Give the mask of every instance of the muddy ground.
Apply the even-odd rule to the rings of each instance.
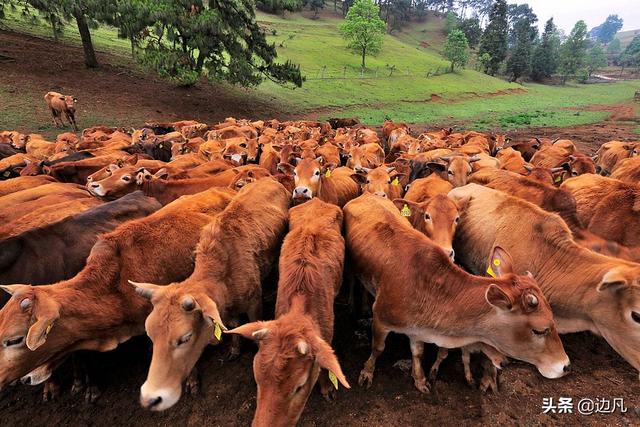
[[[442,366],[435,393],[423,396],[414,388],[411,376],[395,364],[410,357],[407,338],[391,334],[387,341],[387,349],[379,360],[373,386],[369,389],[358,387],[356,378],[369,353],[370,335],[367,325],[352,316],[342,295],[335,304],[337,312],[334,345],[345,373],[353,388],[349,390],[341,388],[335,401],[327,404],[316,391],[309,400],[300,424],[305,426],[462,425],[526,425],[615,426],[640,425],[640,385],[637,372],[610,348],[603,339],[587,334],[574,334],[562,337],[572,362],[572,374],[558,380],[546,380],[530,365],[514,362],[502,371],[499,393],[483,394],[465,383],[459,352],[455,352]],[[95,380],[103,394],[95,403],[86,403],[82,394],[71,394],[71,370],[69,365],[62,366],[62,385],[59,396],[51,402],[42,402],[42,387],[15,386],[0,393],[0,426],[50,426],[54,425],[91,426],[249,425],[255,408],[255,391],[251,363],[256,346],[245,342],[240,360],[222,363],[228,343],[208,348],[198,365],[202,384],[197,396],[184,396],[175,407],[164,413],[148,413],[138,405],[138,390],[145,378],[150,358],[150,340],[139,336],[110,353],[92,355],[98,370]],[[0,82],[14,84],[17,97],[21,90],[42,87],[85,91],[84,104],[122,112],[124,116],[135,107],[136,113],[152,119],[192,118],[214,122],[227,116],[278,117],[285,114],[269,103],[244,100],[223,90],[217,92],[176,88],[166,83],[140,74],[123,65],[106,65],[96,71],[84,70],[78,48],[60,45],[53,50],[42,40],[0,31],[0,53],[17,59],[0,64]],[[638,139],[633,132],[634,124],[625,120],[629,106],[593,107],[614,108],[616,113],[606,122],[567,129],[536,129],[510,133],[514,139],[536,136],[565,137],[580,141],[581,147],[590,153],[602,142],[613,139]],[[582,416],[577,414],[541,414],[543,398],[572,397],[575,404],[582,398],[623,398],[629,410],[624,414]],[[265,314],[273,313],[274,293],[272,286],[265,299]],[[435,358],[435,347],[429,345],[423,362],[426,370]]]

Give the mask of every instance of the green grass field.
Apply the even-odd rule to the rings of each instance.
[[[568,85],[564,87],[513,84],[472,70],[426,77],[427,71],[444,70],[448,65],[439,54],[444,38],[442,19],[430,15],[426,21],[411,24],[386,36],[382,52],[377,56],[367,58],[367,70],[361,79],[359,57],[347,50],[338,30],[341,18],[325,13],[317,21],[298,14],[289,14],[285,17],[257,13],[257,18],[277,47],[280,59],[298,62],[307,79],[302,88],[290,89],[267,81],[255,89],[238,93],[266,100],[283,106],[282,111],[294,117],[358,116],[367,124],[380,124],[385,117],[416,123],[461,123],[479,129],[502,127],[508,129],[543,126],[568,126],[600,121],[608,116],[604,111],[580,111],[580,107],[595,104],[611,104],[629,102],[640,87],[640,81],[593,85]],[[113,53],[112,60],[132,65],[129,42],[118,38],[114,28],[101,27],[91,31],[97,51]],[[43,21],[34,24],[13,13],[3,23],[5,27],[42,37],[50,37],[50,31]],[[6,114],[2,124],[8,126],[29,121],[30,109],[10,101],[2,107]],[[122,115],[111,117],[107,110],[89,121],[120,124]],[[79,36],[74,26],[68,25],[62,40],[79,45]],[[10,91],[11,87],[0,87],[0,95]],[[216,90],[203,85],[200,90]],[[390,78],[391,66],[395,67],[394,75]]]

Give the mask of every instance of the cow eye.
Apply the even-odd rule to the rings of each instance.
[[[426,213],[425,213],[424,217],[425,221],[431,220],[431,218],[430,214]]]
[[[547,336],[550,331],[550,329],[549,328],[545,328],[545,329],[541,331],[541,330],[532,329],[532,333],[537,336]]]
[[[242,148],[246,148],[248,146],[244,143],[242,143],[238,145]]]
[[[304,384],[300,384],[302,385],[298,385],[294,390],[294,394],[295,394],[299,393],[303,388],[304,386]]]
[[[454,175],[454,172],[450,170],[448,170],[448,174],[450,175]]]
[[[392,181],[390,177],[387,181],[387,184],[391,184]]]
[[[352,158],[352,155],[350,154],[349,153],[348,158]]]
[[[367,179],[366,182],[368,184],[372,183],[371,182],[370,179]]]
[[[640,323],[640,313],[633,311],[632,310],[631,316],[633,320],[637,323]]]
[[[128,182],[132,179],[131,178],[130,176],[123,176],[122,179],[123,181]]]
[[[177,342],[177,346],[179,346],[189,342],[192,337],[192,333],[191,331],[178,338]]]
[[[3,346],[6,347],[10,347],[19,345],[23,343],[24,342],[24,338],[22,335],[21,337],[17,337],[8,339],[3,342]]]
[[[313,175],[318,176],[320,175],[320,171],[318,170],[314,172],[316,173]]]
[[[571,172],[572,176],[578,176],[578,172],[574,170],[574,171]]]
[[[459,216],[455,218],[454,222],[456,225],[459,224],[460,220],[460,217]]]

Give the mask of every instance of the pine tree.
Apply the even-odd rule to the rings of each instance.
[[[578,70],[582,69],[585,63],[587,43],[586,39],[587,31],[587,27],[585,22],[580,19],[575,25],[570,34],[561,47],[560,52],[560,57],[559,68],[562,75],[562,84],[565,83],[568,76],[576,74]]]
[[[560,40],[557,28],[551,18],[546,22],[544,31],[540,42],[535,48],[533,55],[531,76],[533,80],[538,81],[548,78],[557,71],[559,58],[559,54]]]
[[[508,24],[507,19],[507,5],[505,0],[496,0],[491,9],[489,16],[489,22],[482,37],[479,50],[479,55],[486,53],[491,57],[487,65],[486,74],[495,75],[506,57],[507,53]]]
[[[531,59],[533,47],[533,37],[535,37],[535,31],[528,19],[522,19],[516,23],[514,27],[515,37],[515,44],[512,52],[507,62],[507,72],[512,74],[511,81],[515,81],[522,76],[529,74],[531,69]]]

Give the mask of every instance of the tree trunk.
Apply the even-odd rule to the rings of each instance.
[[[80,7],[76,7],[74,10],[74,16],[76,20],[78,28],[81,38],[83,46],[85,59],[85,63],[86,67],[91,68],[96,68],[99,66],[92,43],[91,36],[87,22],[84,13]]]
[[[55,42],[58,42],[58,35],[55,23],[53,16],[50,16],[50,23],[52,28],[53,38]]]
[[[366,52],[366,48],[363,47],[362,50],[362,69],[365,69],[365,62]]]

